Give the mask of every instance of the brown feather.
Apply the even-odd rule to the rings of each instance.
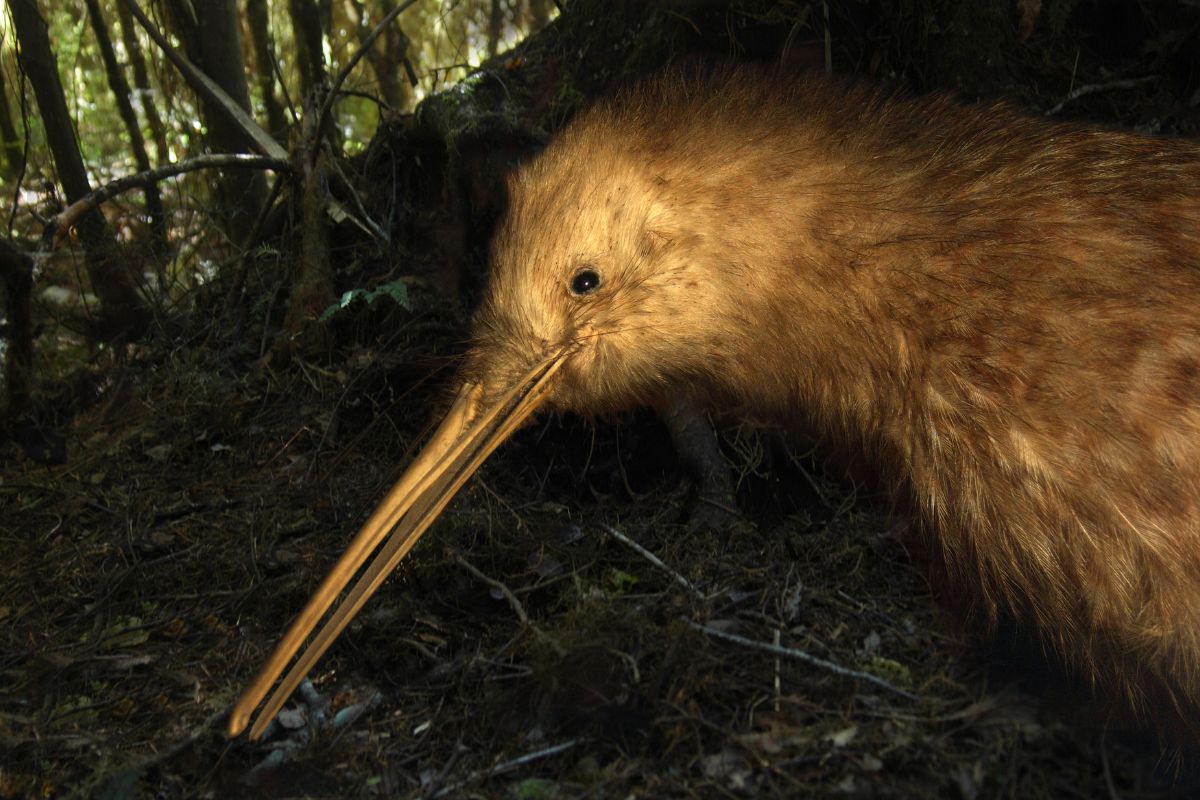
[[[938,557],[937,569],[955,603],[988,621],[1003,613],[1029,626],[1069,668],[1121,707],[1168,732],[1196,736],[1200,730],[1200,148],[1193,142],[1028,118],[1002,104],[966,107],[942,97],[907,98],[824,76],[784,77],[754,67],[662,76],[582,114],[510,183],[511,207],[496,236],[492,285],[479,315],[467,376],[495,387],[507,386],[555,345],[577,345],[550,394],[550,404],[591,414],[684,397],[785,423],[813,425],[833,439],[867,454],[899,502],[912,509]],[[572,295],[571,278],[583,266],[596,270],[603,283],[593,294]]]

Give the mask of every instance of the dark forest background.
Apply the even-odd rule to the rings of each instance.
[[[283,796],[515,797],[1167,797],[1171,762],[1133,732],[1102,733],[1089,702],[1017,645],[987,649],[945,621],[903,545],[903,526],[800,443],[715,419],[736,491],[736,513],[697,524],[694,482],[660,420],[643,412],[618,420],[548,419],[522,432],[492,460],[327,657],[264,743],[225,740],[220,717],[437,415],[486,277],[488,235],[503,206],[503,178],[594,97],[673,62],[748,59],[859,76],[910,91],[950,91],[965,103],[1000,97],[1037,115],[1090,120],[1165,135],[1195,135],[1200,119],[1200,4],[1194,0],[785,0],[422,0],[8,0],[0,13],[0,362],[0,549],[0,797]],[[877,677],[916,701],[793,657],[799,651]],[[623,531],[702,592],[698,599],[611,529]]]

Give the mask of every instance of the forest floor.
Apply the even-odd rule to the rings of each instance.
[[[1102,734],[1077,712],[1088,702],[961,637],[940,610],[904,546],[904,530],[880,504],[828,479],[812,456],[789,453],[776,436],[724,426],[723,445],[739,475],[741,520],[693,532],[686,524],[693,501],[660,423],[647,413],[612,422],[549,417],[522,431],[485,466],[315,670],[303,704],[292,703],[262,743],[225,738],[222,716],[368,512],[397,475],[434,415],[448,369],[426,381],[429,363],[445,363],[458,326],[452,314],[417,306],[379,345],[346,345],[319,363],[297,359],[280,367],[260,358],[258,337],[214,338],[204,347],[161,333],[121,354],[99,353],[92,362],[92,401],[66,428],[68,459],[58,466],[35,465],[9,444],[3,450],[0,606],[0,797],[510,797],[940,797],[1087,798],[1164,796],[1145,788],[1164,772],[1154,749]],[[777,645],[875,678],[852,677],[761,645]]]

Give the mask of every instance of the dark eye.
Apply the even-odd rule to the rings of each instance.
[[[584,268],[575,273],[571,282],[571,290],[574,295],[585,295],[591,293],[601,285],[601,279],[599,274],[594,269],[588,268]]]

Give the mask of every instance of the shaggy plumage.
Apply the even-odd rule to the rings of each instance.
[[[1200,734],[1200,147],[1198,143],[1033,119],[1002,105],[964,107],[941,96],[911,99],[820,76],[796,80],[744,67],[702,76],[670,73],[584,112],[510,182],[511,206],[496,236],[491,290],[480,312],[466,378],[497,394],[558,347],[570,351],[547,394],[550,405],[594,414],[684,396],[702,404],[740,407],[752,416],[813,427],[866,456],[927,537],[944,594],[962,610],[988,621],[1004,614],[1033,629],[1047,649],[1117,706],[1170,735]],[[572,278],[586,269],[599,275],[599,287],[576,295]]]

